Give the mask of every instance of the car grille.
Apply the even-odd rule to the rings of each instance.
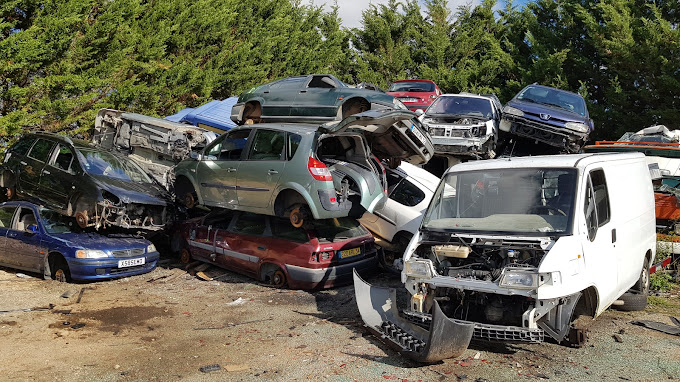
[[[433,128],[431,134],[432,136],[451,137],[457,137],[462,138],[471,136],[469,129],[453,129],[437,128]]]
[[[143,255],[145,252],[145,248],[133,248],[135,249],[118,250],[112,251],[112,255],[117,258],[124,258],[138,256]]]

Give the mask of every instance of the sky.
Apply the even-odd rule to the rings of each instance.
[[[336,0],[339,8],[339,15],[342,20],[342,25],[347,28],[357,28],[361,27],[361,21],[362,11],[369,8],[370,4],[387,4],[389,0]],[[448,0],[449,7],[454,14],[458,7],[469,4],[476,5],[481,3],[481,0]],[[334,4],[332,0],[328,1],[320,0],[310,0],[317,5],[324,5],[327,10]],[[514,4],[518,6],[527,2],[527,0],[514,0]],[[503,6],[505,2],[504,0],[499,0],[497,6],[499,8]]]

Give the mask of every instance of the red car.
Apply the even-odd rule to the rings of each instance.
[[[412,79],[410,80],[398,80],[391,84],[387,92],[387,94],[394,96],[407,106],[411,111],[415,111],[419,109],[425,111],[429,106],[438,96],[442,94],[437,85],[432,80],[416,79]]]
[[[219,210],[202,217],[189,220],[179,225],[180,241],[180,260],[185,263],[195,259],[247,275],[276,287],[288,287],[294,289],[310,289],[325,288],[351,283],[353,268],[363,274],[372,271],[377,267],[378,251],[371,234],[354,219],[346,218],[312,220],[302,227],[294,228],[287,219],[239,211]]]

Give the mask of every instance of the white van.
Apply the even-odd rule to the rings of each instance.
[[[402,316],[396,310],[394,292],[371,286],[355,275],[355,288],[359,309],[366,324],[387,339],[399,345],[414,359],[428,362],[459,355],[466,349],[471,338],[496,341],[540,342],[547,338],[574,346],[583,345],[585,338],[581,317],[596,317],[614,303],[628,310],[644,310],[649,286],[649,269],[655,254],[655,207],[651,179],[644,155],[637,153],[539,156],[468,162],[454,166],[446,172],[429,206],[419,231],[406,249],[402,279],[411,297],[409,306]]]

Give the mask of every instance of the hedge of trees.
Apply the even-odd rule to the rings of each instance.
[[[436,81],[444,92],[494,92],[505,102],[526,84],[535,82],[578,92],[585,96],[596,125],[593,139],[617,139],[624,131],[634,131],[657,123],[680,129],[680,3],[676,0],[538,0],[519,7],[510,2],[499,10],[495,0],[484,0],[480,5],[451,12],[446,0],[426,0],[422,8],[416,0],[391,1],[383,5],[371,5],[362,15],[362,28],[343,29],[336,7],[330,11],[295,0],[4,0],[0,8],[0,136],[6,140],[30,128],[88,134],[98,108],[107,107],[160,116],[169,115],[185,107],[194,107],[212,99],[222,99],[275,79],[310,73],[331,73],[349,83],[368,81],[385,88],[391,81],[407,78],[428,78]]]

